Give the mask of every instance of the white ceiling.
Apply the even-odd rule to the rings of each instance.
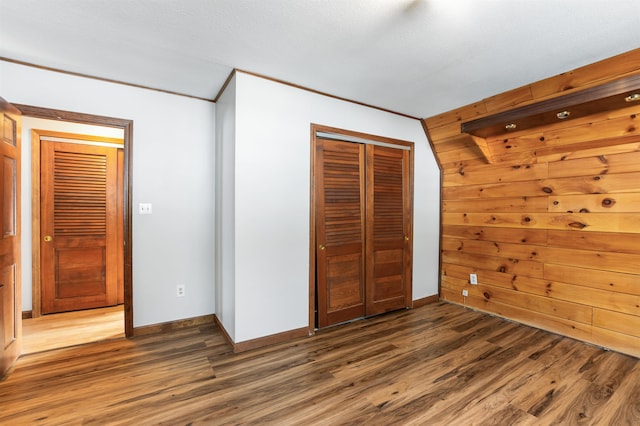
[[[213,100],[234,67],[348,99],[418,117],[428,117],[528,83],[640,47],[640,0],[0,0],[0,57],[155,88]]]

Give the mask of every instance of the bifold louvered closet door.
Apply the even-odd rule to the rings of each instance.
[[[41,230],[44,237],[41,243],[42,295],[42,313],[47,313],[114,305],[117,301],[117,248],[116,227],[117,151],[113,148],[56,142],[48,142],[41,145]]]
[[[410,150],[392,147],[317,138],[316,143],[315,163],[316,250],[317,326],[321,327],[367,316],[411,306],[411,231]]]

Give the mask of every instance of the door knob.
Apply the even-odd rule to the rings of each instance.
[[[405,241],[409,241],[409,236],[406,236],[404,237]]]
[[[321,244],[320,244],[318,248],[319,248],[320,252],[321,251],[325,250],[325,246]]]
[[[44,239],[45,242],[49,242],[52,241],[52,237],[50,236],[45,236]]]

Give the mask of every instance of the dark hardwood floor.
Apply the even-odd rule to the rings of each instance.
[[[304,425],[362,424],[367,425],[573,425],[640,425],[640,360],[445,303],[437,303],[338,326],[318,332],[315,336],[234,355],[214,325],[193,327],[156,335],[106,341],[23,356],[0,385],[0,425],[39,424],[165,424],[169,425],[192,424],[220,425],[243,424]]]

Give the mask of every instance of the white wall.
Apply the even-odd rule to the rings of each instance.
[[[28,117],[22,117],[22,169],[21,173],[22,197],[21,213],[22,233],[21,249],[23,254],[22,259],[22,311],[32,311],[32,259],[31,255],[32,249],[32,231],[31,227],[32,219],[31,191],[32,185],[31,151],[32,146],[31,133],[33,129],[43,130],[117,138],[123,139],[123,130],[121,129],[66,122]]]
[[[412,119],[324,96],[239,72],[236,76],[235,213],[235,341],[239,342],[308,326],[310,182],[310,124],[314,123],[415,142],[414,187],[414,250],[413,299],[438,294],[438,265],[440,193],[440,173],[420,122]]]
[[[235,116],[236,102],[236,77],[234,76],[218,100],[216,107],[216,217],[216,273],[216,316],[223,325],[231,339],[235,339],[235,175],[235,150],[236,120]]]
[[[133,286],[135,327],[203,315],[217,313],[233,339],[238,342],[308,326],[308,310],[310,163],[310,122],[415,142],[414,255],[413,299],[437,294],[439,207],[439,172],[419,121],[301,90],[239,72],[218,104],[223,112],[214,120],[216,106],[208,102],[105,82],[62,74],[0,61],[0,95],[11,102],[133,120],[133,207],[142,202],[153,202],[153,215],[146,216],[133,215]],[[220,193],[214,193],[214,143],[216,124],[224,126],[219,131]],[[214,198],[220,202],[218,224],[223,233],[220,246],[224,252],[214,256]],[[223,267],[218,276],[220,284],[214,293],[214,258]],[[186,284],[186,297],[175,298],[176,284]],[[30,192],[22,193],[23,205],[30,202]]]
[[[129,119],[133,120],[133,288],[134,327],[214,313],[215,306],[213,261],[214,257],[214,198],[213,194],[214,172],[215,105],[209,102],[111,83],[88,79],[0,61],[0,95],[10,102]],[[139,216],[135,212],[139,202],[153,202],[153,215]],[[186,295],[182,298],[175,298],[176,284],[186,284]],[[29,187],[23,185],[22,206],[30,202]],[[31,253],[23,253],[23,257],[28,257]],[[23,228],[31,222],[23,222]]]

